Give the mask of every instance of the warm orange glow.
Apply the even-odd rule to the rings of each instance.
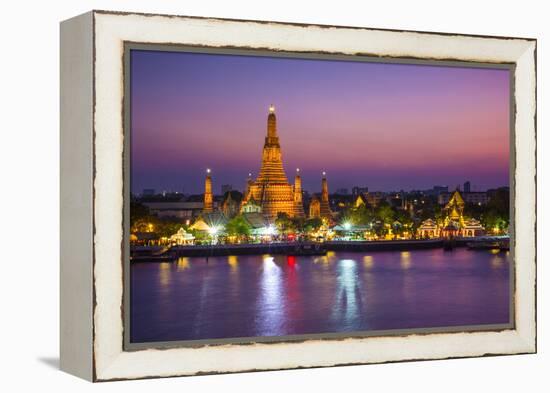
[[[365,267],[367,268],[371,268],[373,265],[373,257],[371,255],[367,255],[363,257],[363,262]]]
[[[232,256],[228,256],[228,263],[230,266],[232,271],[236,270],[238,266],[238,257],[234,255],[230,255]]]
[[[179,271],[181,271],[189,268],[189,259],[186,257],[179,257],[176,263],[177,269]]]

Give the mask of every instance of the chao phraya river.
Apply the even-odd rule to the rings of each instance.
[[[200,258],[181,258],[174,262],[152,263],[132,263],[131,268],[131,342],[189,340],[370,331],[396,329],[425,328],[508,323],[510,316],[510,258],[507,252],[475,251],[459,248],[450,252],[443,249],[360,253],[356,252],[329,252],[327,256],[282,256],[258,255]]]

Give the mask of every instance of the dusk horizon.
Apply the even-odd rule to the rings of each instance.
[[[296,168],[300,168],[304,190],[314,193],[321,192],[321,172],[326,171],[331,194],[340,188],[367,187],[372,191],[429,190],[435,185],[447,185],[450,191],[469,180],[474,191],[509,186],[509,70],[500,69],[358,62],[131,50],[131,156],[131,192],[139,194],[144,188],[198,194],[203,192],[206,169],[211,168],[215,194],[219,194],[222,185],[227,184],[243,192],[249,172],[255,179],[260,168],[269,105],[274,104],[285,171],[289,181],[293,181]]]

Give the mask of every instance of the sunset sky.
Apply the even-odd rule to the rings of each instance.
[[[284,164],[287,175],[292,183],[296,167],[300,167],[304,190],[320,192],[321,171],[326,171],[330,190],[367,185],[371,191],[427,189],[435,185],[448,185],[451,189],[469,179],[476,190],[508,185],[509,159],[509,70],[281,58],[132,50],[131,55],[131,192],[140,193],[144,188],[203,193],[205,169],[211,167],[215,194],[220,193],[221,184],[230,184],[242,191],[249,171],[256,177],[260,167],[269,104],[275,105]]]

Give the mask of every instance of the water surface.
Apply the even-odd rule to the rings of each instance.
[[[155,263],[136,263],[131,265],[131,342],[141,342],[208,339],[368,331],[394,329],[447,327],[468,325],[505,324],[509,322],[510,264],[508,253],[457,249],[451,252],[436,249],[401,252],[331,252],[325,257],[303,257],[258,255],[200,258],[181,258],[175,262]]]

